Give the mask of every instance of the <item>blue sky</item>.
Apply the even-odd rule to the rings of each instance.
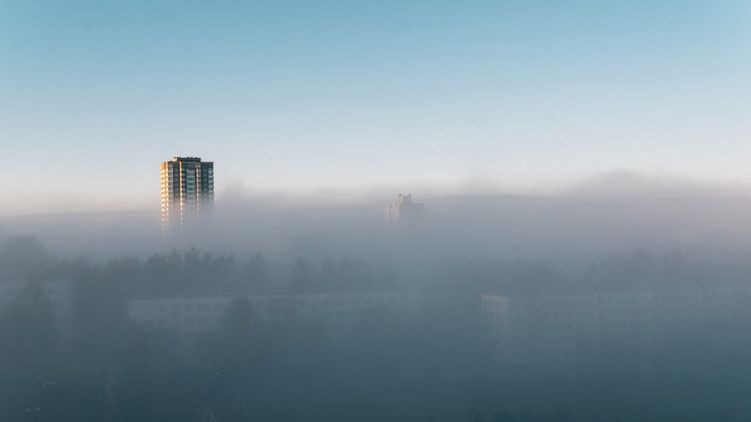
[[[217,188],[244,186],[252,189],[289,191],[377,186],[455,185],[479,178],[510,187],[542,186],[615,169],[725,180],[751,180],[751,5],[744,1],[356,1],[66,1],[0,0],[0,143],[3,159],[3,176],[24,182],[0,184],[0,212],[40,212],[72,208],[135,208],[158,203],[158,162],[173,155],[192,154],[216,161]]]

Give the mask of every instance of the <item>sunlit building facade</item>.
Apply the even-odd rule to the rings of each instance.
[[[160,175],[161,185],[161,221],[163,229],[175,228],[182,229],[189,221],[198,219],[207,214],[213,204],[214,196],[214,183],[213,162],[201,161],[200,157],[175,157],[171,160],[161,163]]]

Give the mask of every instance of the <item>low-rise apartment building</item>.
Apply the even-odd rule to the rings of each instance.
[[[415,311],[417,305],[414,295],[392,292],[374,292],[370,293],[313,294],[254,296],[247,296],[256,318],[263,320],[313,320],[322,322],[335,333],[341,333],[349,329],[362,313],[370,310],[402,315]],[[136,299],[128,302],[128,312],[131,320],[151,326],[165,328],[184,337],[193,336],[201,332],[220,328],[228,306],[234,297],[188,297],[186,298]]]
[[[501,358],[512,361],[571,360],[578,357],[592,357],[608,353],[616,353],[633,356],[648,356],[679,336],[703,327],[703,323],[710,321],[730,321],[751,317],[751,289],[698,289],[646,291],[600,294],[569,294],[517,297],[482,295],[481,302],[483,319],[488,337]]]

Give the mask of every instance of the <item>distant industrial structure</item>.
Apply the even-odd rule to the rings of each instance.
[[[425,209],[424,204],[412,202],[412,194],[399,194],[396,203],[392,203],[387,205],[384,213],[385,217],[388,222],[395,222],[401,220],[413,218],[423,214]]]
[[[181,229],[190,221],[196,220],[207,213],[213,204],[214,196],[214,181],[213,162],[206,162],[197,157],[174,157],[171,161],[161,162],[161,223],[163,229],[170,229],[174,228]]]

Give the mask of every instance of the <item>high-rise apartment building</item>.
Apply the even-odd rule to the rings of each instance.
[[[198,157],[174,157],[171,161],[161,162],[161,217],[162,227],[166,229],[171,227],[182,228],[190,221],[206,215],[213,204],[214,194],[214,185],[213,162],[204,162]]]

